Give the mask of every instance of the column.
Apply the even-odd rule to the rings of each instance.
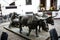
[[[49,10],[50,8],[50,0],[46,0],[46,10]]]

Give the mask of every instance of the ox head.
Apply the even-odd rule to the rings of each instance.
[[[54,25],[54,21],[53,17],[48,17],[46,20],[47,23],[53,25]]]
[[[52,16],[51,16],[46,19],[47,23],[52,24],[50,25],[54,25],[54,17],[55,17],[59,14],[57,12],[55,16]]]

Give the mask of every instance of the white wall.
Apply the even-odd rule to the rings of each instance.
[[[0,2],[2,9],[1,7],[2,11],[2,14],[5,15],[6,15],[17,10],[18,9],[7,9],[4,7],[9,6],[9,4],[13,2],[12,0],[0,0]]]
[[[46,0],[46,10],[49,10],[50,8],[50,0]]]
[[[32,0],[32,5],[26,5],[26,1],[25,0],[18,0],[18,1],[16,1],[16,4],[18,6],[18,10],[21,11],[22,14],[25,14],[25,12],[34,12],[34,13],[37,13],[37,10],[38,10],[39,0]],[[20,7],[19,5],[21,5]],[[20,2],[19,1],[20,1]],[[19,2],[19,3],[18,3]],[[18,5],[17,4],[18,4]],[[22,11],[23,10],[23,11]]]
[[[25,12],[30,12],[39,13],[41,12],[38,12],[39,8],[39,6],[40,0],[32,0],[32,5],[26,5],[26,1],[24,0],[16,0],[16,3],[15,1],[17,8],[18,9],[7,9],[4,7],[9,6],[9,4],[13,2],[15,0],[7,0],[3,1],[5,0],[0,0],[0,2],[2,5],[2,11],[3,15],[6,15],[12,12],[17,12],[18,14],[25,15]],[[50,2],[49,1],[51,0],[47,0],[46,4],[48,5],[46,5],[47,11],[50,7]],[[60,4],[60,0],[58,0],[57,3],[57,9],[58,9]],[[58,12],[59,16],[55,17],[57,18],[60,18],[60,12]],[[55,15],[55,12],[53,12],[53,15]]]
[[[39,0],[32,0],[32,5],[26,5],[26,0],[18,0],[15,2],[17,7],[17,9],[7,9],[4,7],[9,6],[9,4],[13,2],[12,0],[11,1],[5,0],[6,1],[1,0],[2,2],[1,1],[2,7],[2,11],[3,15],[4,15],[8,14],[12,12],[16,12],[20,14],[25,15],[25,12],[32,12],[37,13],[39,11],[37,11],[39,7],[38,4],[39,6]],[[7,4],[7,2],[8,2],[8,3]]]
[[[57,10],[59,10],[59,11],[58,12],[53,12],[53,14],[51,15],[55,16],[55,13],[59,13],[58,14],[55,18],[60,18],[60,12],[59,8],[60,2],[60,0],[57,0]]]

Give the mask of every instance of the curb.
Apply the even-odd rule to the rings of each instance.
[[[24,34],[19,34],[5,27],[3,28],[5,29],[21,37],[27,40],[32,40],[27,36],[22,35]]]

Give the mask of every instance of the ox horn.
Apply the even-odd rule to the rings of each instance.
[[[37,14],[33,14],[39,17],[43,17],[41,16],[36,13]]]
[[[53,17],[55,17],[59,14],[57,12],[55,16],[51,16]]]

